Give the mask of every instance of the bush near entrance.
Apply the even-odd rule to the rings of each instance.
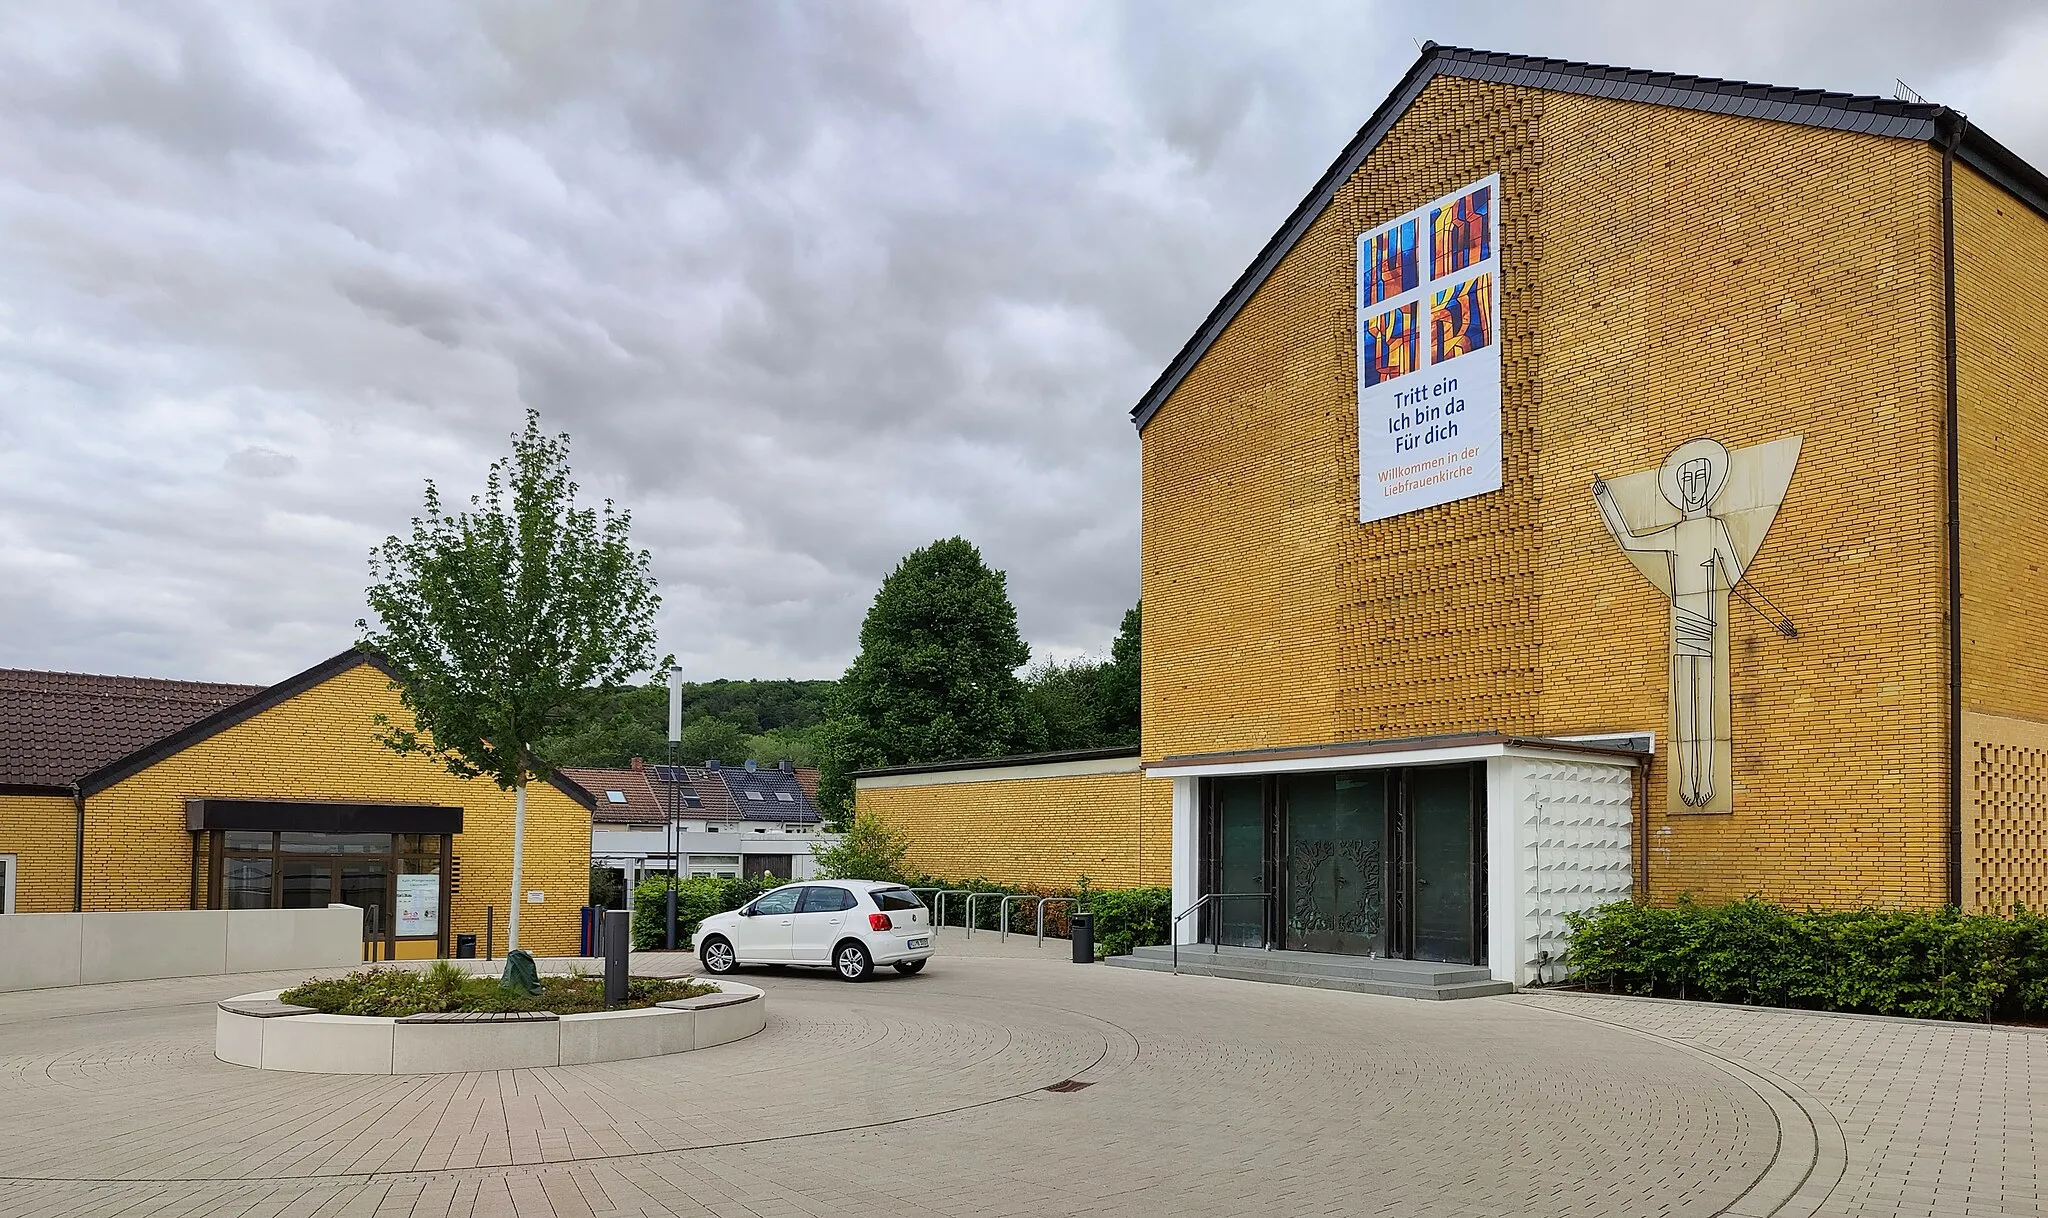
[[[2048,1019],[2048,917],[2016,907],[2010,916],[1961,913],[1953,908],[1931,911],[1795,911],[1753,898],[1714,907],[1683,900],[1669,908],[1622,902],[1567,916],[1571,939],[1567,960],[1572,983],[1591,989],[1719,1002],[1956,1020]]]

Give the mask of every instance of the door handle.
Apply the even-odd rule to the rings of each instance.
[[[781,920],[780,924],[785,926],[793,924],[793,920],[789,918],[785,918]]]
[[[834,918],[829,920],[829,924],[834,925],[839,925],[843,924],[844,920],[843,918]]]

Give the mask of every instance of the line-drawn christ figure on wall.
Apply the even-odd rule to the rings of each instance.
[[[1791,437],[1731,452],[1714,439],[1692,439],[1672,451],[1660,469],[1593,481],[1593,496],[1605,525],[1630,560],[1667,597],[1670,607],[1670,786],[1673,811],[1731,811],[1733,782],[1728,616],[1731,591],[1752,562],[1783,500],[1800,448],[1800,438]]]

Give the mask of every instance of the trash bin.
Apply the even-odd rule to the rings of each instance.
[[[472,933],[456,935],[456,942],[455,957],[461,959],[472,959],[477,957],[477,936]]]
[[[1070,918],[1070,934],[1072,949],[1072,961],[1078,964],[1094,962],[1093,917],[1091,912],[1077,911]]]

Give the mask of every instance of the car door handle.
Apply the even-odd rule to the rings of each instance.
[[[793,919],[786,918],[781,920],[780,924],[787,926],[793,924]]]
[[[829,920],[829,924],[834,925],[839,925],[843,924],[844,920],[843,918],[834,918]]]

